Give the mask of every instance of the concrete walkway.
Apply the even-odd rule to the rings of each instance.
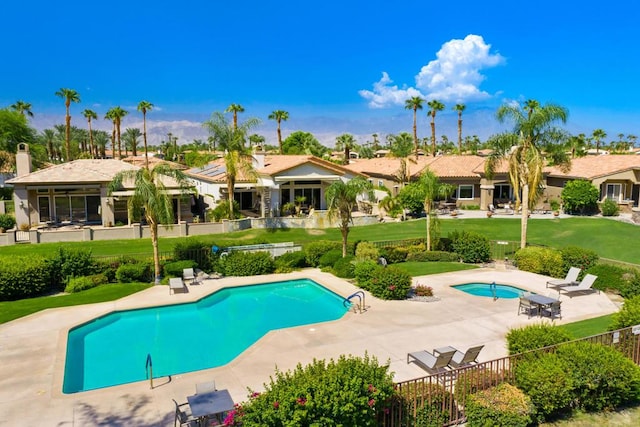
[[[170,295],[166,286],[157,286],[114,302],[47,310],[0,326],[0,426],[168,426],[173,425],[174,409],[173,398],[182,404],[195,390],[195,383],[214,379],[218,388],[227,388],[236,402],[245,401],[249,390],[261,390],[276,368],[285,371],[317,359],[337,358],[341,354],[363,355],[366,351],[383,363],[389,362],[396,382],[422,376],[426,373],[414,364],[406,365],[406,352],[449,345],[463,349],[478,344],[486,345],[478,359],[487,360],[506,355],[504,336],[510,328],[536,323],[539,319],[517,314],[518,300],[475,297],[454,289],[450,285],[477,281],[510,284],[546,295],[550,290],[545,288],[546,276],[504,269],[481,269],[415,278],[413,282],[432,286],[439,300],[432,302],[400,301],[382,301],[366,295],[367,311],[361,314],[350,312],[337,321],[272,331],[226,366],[154,380],[154,390],[147,381],[68,395],[62,394],[67,332],[70,328],[111,311],[194,301],[223,287],[308,277],[345,297],[359,288],[317,269],[283,275],[208,280],[202,285],[189,287],[189,293]],[[606,295],[597,293],[569,298],[563,295],[562,320],[557,323],[571,322],[614,312],[618,308]],[[188,349],[207,348],[199,343],[192,347],[177,340],[176,344]]]

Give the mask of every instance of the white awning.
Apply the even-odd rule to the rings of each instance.
[[[273,178],[276,182],[297,181],[315,181],[319,180],[326,181],[337,181],[342,177],[338,175],[319,175],[315,176],[305,175],[300,176],[281,176]]]

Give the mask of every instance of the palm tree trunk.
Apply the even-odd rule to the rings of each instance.
[[[426,223],[426,251],[430,251],[431,249],[431,212],[430,203],[426,204],[425,203]]]
[[[282,140],[281,133],[280,123],[280,119],[278,119],[277,124],[277,134],[279,146],[279,154],[283,154]]]
[[[529,210],[529,186],[528,182],[525,182],[522,187],[522,201],[521,206],[522,206],[521,229],[521,238],[520,247],[521,249],[526,247],[527,234],[527,230]]]
[[[66,115],[65,120],[66,118],[65,140],[65,145],[66,157],[65,161],[67,161],[67,162],[71,160],[70,147],[70,134],[71,118],[69,112],[69,105],[67,102],[66,109]]]
[[[91,121],[89,118],[88,122],[89,136],[89,151],[91,155],[91,157],[94,157],[94,144],[92,130],[91,125]]]
[[[417,108],[414,108],[413,125],[413,130],[414,144],[415,156],[417,160],[418,158],[418,149],[417,128]]]
[[[229,178],[227,180],[228,197],[229,211],[229,219],[231,220],[235,219],[234,216],[233,204],[234,200],[234,183],[233,179]]]
[[[149,221],[151,238],[152,242],[154,263],[154,284],[159,286],[161,279],[161,275],[159,254],[158,241],[158,226],[156,222],[147,218]]]
[[[459,112],[458,116],[458,148],[459,154],[462,154],[462,125],[461,112]]]
[[[432,141],[431,140],[432,146],[432,156],[435,157],[436,155],[436,145],[435,126],[435,115],[432,115],[431,125]]]
[[[145,168],[148,169],[149,168],[148,157],[147,139],[146,122],[146,111],[143,111],[143,136],[144,146],[145,164]]]
[[[343,221],[341,228],[342,242],[342,254],[343,258],[346,257],[347,253],[347,242],[349,230],[348,223],[348,221],[346,222]]]

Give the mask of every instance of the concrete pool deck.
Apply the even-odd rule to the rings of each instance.
[[[413,278],[415,282],[433,287],[437,301],[430,302],[377,300],[366,293],[366,311],[360,314],[350,311],[340,320],[270,332],[229,364],[218,368],[154,379],[154,388],[146,381],[67,395],[61,394],[67,333],[71,327],[112,311],[194,301],[223,287],[309,277],[345,297],[360,288],[334,276],[312,269],[288,274],[243,278],[236,277],[205,281],[202,285],[189,286],[189,293],[169,295],[168,286],[157,286],[116,301],[82,306],[51,309],[0,325],[0,425],[77,426],[119,425],[136,426],[173,426],[175,408],[171,399],[186,403],[186,396],[195,394],[195,383],[214,380],[219,388],[227,388],[236,402],[247,400],[248,389],[261,390],[276,368],[285,371],[317,359],[337,358],[341,354],[363,355],[366,351],[383,363],[388,360],[396,382],[427,375],[419,366],[406,364],[406,354],[412,351],[450,345],[463,350],[472,345],[485,344],[478,360],[484,361],[506,355],[505,334],[511,328],[541,322],[538,318],[517,315],[519,300],[476,297],[451,288],[450,285],[480,281],[507,284],[546,295],[553,291],[544,287],[548,277],[516,270],[485,268]],[[554,322],[561,324],[615,312],[618,307],[604,294],[593,293],[572,297],[562,296],[562,319]],[[198,343],[183,342],[176,336],[176,345],[184,348],[185,353],[214,350],[215,345],[225,345],[208,339]]]

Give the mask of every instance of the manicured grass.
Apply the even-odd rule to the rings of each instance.
[[[640,418],[640,404],[638,404],[610,412],[592,413],[575,413],[570,419],[549,423],[543,423],[539,425],[542,427],[591,427],[595,426],[602,427],[633,427],[638,425]]]
[[[451,262],[404,262],[402,263],[393,264],[393,266],[408,272],[412,277],[450,272],[454,271],[467,270],[477,268],[475,265]]]
[[[598,317],[562,325],[562,327],[569,331],[569,332],[574,339],[577,339],[591,336],[603,333],[607,331],[610,324],[611,324],[612,314]]]
[[[150,284],[134,283],[132,284],[112,284],[104,285],[78,293],[65,295],[40,297],[15,301],[0,302],[0,324],[49,308],[72,306],[103,302],[115,300],[154,286]]]

